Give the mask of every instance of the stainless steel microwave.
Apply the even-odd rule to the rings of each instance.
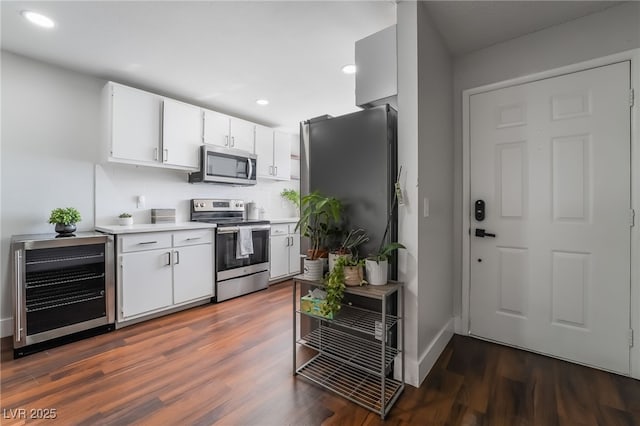
[[[226,148],[206,144],[201,146],[200,157],[200,170],[189,174],[189,182],[193,183],[197,182],[229,184],[236,185],[255,185],[257,182],[256,177],[257,159],[256,155],[246,151]]]

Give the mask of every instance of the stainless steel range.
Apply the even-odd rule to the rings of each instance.
[[[268,288],[270,252],[269,254],[270,222],[265,220],[246,220],[245,207],[243,200],[215,199],[191,199],[191,220],[201,222],[216,223],[216,298],[218,302],[259,290]]]

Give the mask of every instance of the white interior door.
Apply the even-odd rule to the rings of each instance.
[[[630,225],[630,111],[629,106],[630,62],[615,64],[474,95],[470,97],[470,245],[470,334],[629,375]],[[477,221],[474,206],[477,200],[485,201],[485,219]]]

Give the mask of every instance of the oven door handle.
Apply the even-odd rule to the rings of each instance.
[[[235,233],[239,232],[240,227],[236,226],[232,227],[218,227],[217,232],[219,234],[226,234]],[[250,226],[246,228],[248,228],[253,231],[270,230],[272,226],[268,225],[260,225],[256,226]]]

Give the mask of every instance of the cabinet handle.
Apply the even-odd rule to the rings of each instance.
[[[189,237],[191,238],[186,238],[186,241],[190,241],[197,240],[201,239],[203,237]]]
[[[294,242],[293,237],[287,237],[292,239],[291,240],[290,246],[293,246],[294,244]]]
[[[235,145],[235,137],[232,136],[231,139],[231,146],[234,147]]]
[[[154,155],[153,157],[154,161],[158,161],[158,148],[154,148]]]
[[[269,175],[273,175],[273,166],[269,166]]]
[[[175,251],[174,254],[175,254],[174,263],[176,265],[180,263],[180,260],[179,251]]]
[[[167,256],[167,264],[166,262],[165,266],[170,266],[171,264],[171,252],[167,252],[165,253]]]
[[[168,160],[168,149],[164,148],[166,149],[163,149],[163,162],[167,162]]]
[[[275,167],[274,165],[274,176],[277,176],[277,172],[278,174],[277,170],[278,170],[276,165]]]
[[[21,320],[22,312],[24,308],[22,301],[22,282],[21,259],[21,252],[16,250],[14,257],[15,264],[16,282],[16,307],[15,316],[16,314],[15,323],[15,340],[20,343],[21,340]]]
[[[223,145],[228,146],[229,146],[229,136],[227,136],[229,135],[225,136],[225,144]]]
[[[140,242],[137,244],[142,245],[155,244],[159,242],[157,241],[146,241],[144,242]]]

